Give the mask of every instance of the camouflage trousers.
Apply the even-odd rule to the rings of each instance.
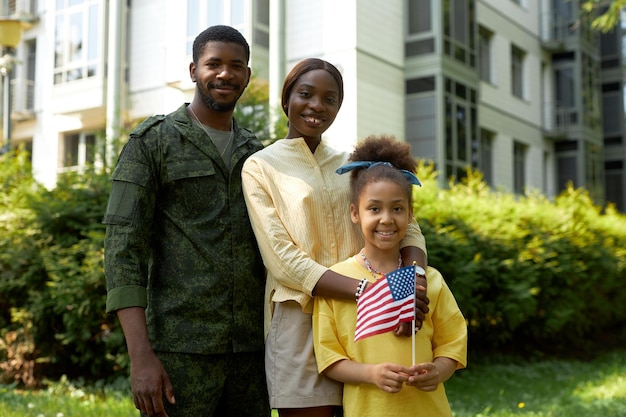
[[[156,352],[168,375],[173,386],[176,404],[172,405],[164,398],[163,400],[167,414],[171,417],[223,417],[227,416],[254,417],[270,417],[270,411],[264,368],[264,352],[211,355],[204,355]]]

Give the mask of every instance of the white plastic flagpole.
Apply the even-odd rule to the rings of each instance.
[[[413,306],[414,310],[412,324],[412,364],[415,365],[416,359],[416,350],[415,352],[416,346],[415,347],[416,342],[415,338],[416,330],[416,321],[415,312],[416,290],[416,280],[417,272],[415,269],[416,263],[414,260],[413,264],[414,268],[414,280],[413,287],[414,291],[413,298]]]

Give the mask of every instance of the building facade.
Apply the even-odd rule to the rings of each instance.
[[[612,202],[622,211],[626,211],[626,142],[624,138],[624,70],[621,27],[605,35],[589,30],[589,23],[580,17],[577,0],[390,0],[382,4],[379,0],[321,1],[284,0],[4,0],[4,14],[30,22],[15,53],[19,63],[11,73],[11,144],[31,149],[34,172],[38,180],[51,188],[61,173],[92,163],[114,162],[111,143],[131,123],[154,114],[170,112],[192,97],[195,86],[190,80],[191,43],[199,31],[212,24],[229,24],[239,29],[252,45],[251,67],[255,75],[270,82],[270,106],[277,109],[284,75],[300,59],[315,56],[336,64],[344,74],[346,96],[337,120],[325,136],[338,148],[350,150],[358,140],[375,133],[390,133],[411,143],[415,156],[435,162],[443,185],[449,177],[462,178],[468,166],[481,170],[487,183],[496,189],[520,193],[533,188],[552,198],[571,182],[575,187],[586,187],[598,203]]]

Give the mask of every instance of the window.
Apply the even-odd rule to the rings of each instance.
[[[527,146],[520,142],[515,141],[514,144],[513,167],[513,172],[514,192],[517,194],[524,194],[526,182],[525,181],[526,174],[525,170],[526,156]]]
[[[581,118],[584,126],[593,129],[601,127],[601,100],[600,91],[598,87],[598,82],[601,78],[599,62],[587,53],[583,52],[581,55],[581,93],[582,105]]]
[[[574,75],[572,66],[567,68],[557,69],[555,72],[556,101],[557,107],[567,108],[571,108],[575,106],[575,95],[576,91],[574,81]]]
[[[570,0],[552,0],[552,14],[551,19],[552,23],[551,34],[552,34],[551,39],[559,42],[563,41],[572,34],[573,34],[578,26],[578,19],[579,13],[577,9],[577,3]]]
[[[555,69],[556,109],[555,108],[556,120],[556,126],[561,129],[566,129],[578,123],[578,113],[575,100],[575,96],[577,89],[574,82],[574,70],[570,67],[564,67],[566,68]]]
[[[604,174],[603,169],[604,169],[603,158],[604,154],[602,146],[591,142],[585,142],[584,152],[583,156],[585,164],[585,182],[584,186],[589,190],[589,194],[595,202],[601,202],[604,196],[603,186],[602,182]]]
[[[413,0],[406,2],[406,26],[407,30],[405,48],[405,56],[407,57],[435,53],[435,39],[432,30],[432,0]]]
[[[436,127],[438,110],[436,104],[436,81],[434,76],[420,78],[407,80],[406,85],[406,141],[411,144],[411,148],[413,155],[417,158],[435,161],[437,160],[437,154]]]
[[[187,20],[187,50],[190,56],[192,52],[193,41],[200,32],[206,28],[218,24],[226,24],[232,26],[241,32],[248,40],[248,36],[244,30],[244,10],[245,0],[187,0],[187,11],[188,15]]]
[[[511,80],[512,94],[519,98],[524,99],[524,90],[523,75],[524,77],[523,69],[525,56],[525,52],[519,48],[512,44],[511,51]]]
[[[269,42],[270,10],[270,0],[257,0],[256,3],[255,21],[254,28],[254,44],[263,46],[269,49]]]
[[[578,187],[581,185],[578,179],[577,173],[578,171],[577,166],[578,140],[563,140],[555,143],[555,151],[557,174],[557,192],[560,192],[566,189],[569,182],[571,182],[574,187]]]
[[[603,84],[602,87],[602,114],[603,133],[605,137],[619,137],[621,136],[622,130],[624,110],[622,106],[623,101],[622,92],[622,87],[619,82]]]
[[[444,54],[445,54],[473,68],[476,66],[475,35],[475,25],[476,19],[475,0],[444,0],[443,2]]]
[[[9,12],[5,15],[12,16],[18,15],[25,16],[36,16],[38,9],[38,0],[8,0],[8,6]]]
[[[431,0],[413,0],[408,2],[408,34],[411,35],[432,31],[431,12]]]
[[[491,83],[492,82],[491,69],[492,60],[491,57],[491,45],[493,36],[492,32],[483,27],[479,27],[479,72],[481,80]]]
[[[95,152],[96,136],[92,133],[73,133],[69,134],[64,134],[60,143],[60,160],[59,166],[63,168],[62,172],[68,168],[84,167],[93,164],[95,160]]]
[[[466,170],[471,167],[477,167],[472,159],[475,153],[472,149],[476,144],[478,138],[477,115],[477,95],[475,90],[451,79],[447,78],[445,82],[445,145],[446,177],[455,177],[458,181],[466,176]]]
[[[477,168],[482,172],[485,183],[493,185],[492,145],[495,137],[495,133],[485,129],[480,129],[480,139],[472,142],[472,149],[473,153],[472,158],[473,166]]]
[[[99,38],[102,38],[100,27],[100,0],[56,0],[55,50],[54,75],[54,83],[59,84],[96,76],[98,72],[99,60],[101,48]]]
[[[606,201],[613,203],[620,212],[626,212],[626,194],[624,191],[626,188],[625,176],[624,171],[623,161],[606,161],[605,166]]]
[[[609,32],[600,34],[600,41],[601,65],[603,69],[619,67],[621,63],[620,52],[621,31],[614,30]]]
[[[32,40],[25,43],[27,57],[25,65],[26,67],[26,73],[25,88],[26,86],[24,109],[30,111],[34,111],[34,100],[36,64],[37,45],[36,40]]]
[[[555,105],[556,127],[562,130],[566,129],[573,125],[577,124],[579,119],[578,114],[578,109],[576,103],[576,97],[580,97],[578,85],[575,79],[576,75],[574,70],[576,65],[576,54],[572,52],[553,54],[554,75],[555,81],[554,87],[555,91]]]
[[[16,78],[11,80],[11,89],[13,100],[13,111],[20,113],[21,118],[33,114],[35,106],[34,100],[35,95],[36,50],[37,42],[34,38],[33,40],[24,41],[25,59],[22,66],[18,67],[15,72]]]

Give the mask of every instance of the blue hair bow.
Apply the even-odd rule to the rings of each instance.
[[[388,162],[384,162],[362,161],[356,161],[344,165],[338,168],[336,171],[337,174],[343,174],[352,170],[360,168],[370,169],[370,168],[381,165],[390,167],[395,168],[392,164]],[[421,183],[415,174],[407,170],[400,169],[400,171],[403,175],[412,185],[416,185],[421,186]]]

